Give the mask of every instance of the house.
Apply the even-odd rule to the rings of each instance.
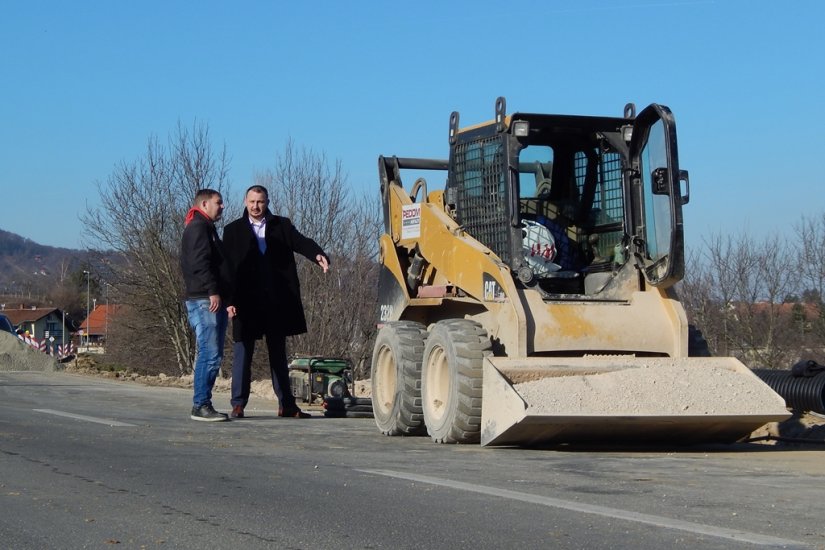
[[[806,332],[811,330],[814,321],[822,317],[822,311],[819,305],[814,303],[786,302],[782,303],[756,302],[751,304],[745,303],[735,303],[731,307],[737,319],[745,317],[759,316],[764,317],[774,317],[782,322],[789,323],[795,323],[801,329]]]
[[[3,309],[2,312],[21,334],[27,333],[38,341],[47,340],[52,348],[64,343],[68,343],[71,338],[71,329],[64,314],[60,309],[51,307],[26,307],[22,305],[15,309]]]
[[[109,324],[113,317],[117,316],[120,309],[119,305],[110,304],[100,305],[96,304],[93,310],[85,320],[81,324],[79,328],[83,335],[82,341],[92,346],[105,344],[105,341],[108,334]]]

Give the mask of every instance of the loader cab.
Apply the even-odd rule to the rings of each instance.
[[[683,275],[683,257],[681,207],[687,196],[687,174],[678,170],[674,121],[668,108],[653,104],[636,117],[634,107],[627,106],[623,117],[598,117],[518,113],[506,116],[503,98],[498,99],[495,121],[459,132],[457,112],[451,117],[449,178],[445,195],[459,224],[506,263],[521,285],[538,290],[548,299],[568,297],[597,299],[617,275],[637,266],[648,285],[667,287],[678,281]]]

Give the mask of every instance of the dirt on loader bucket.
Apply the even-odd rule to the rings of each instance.
[[[528,358],[516,359],[493,357],[484,359],[481,445],[531,445],[579,442],[623,444],[735,442],[767,423],[782,421],[790,416],[783,399],[739,361],[733,358],[643,358],[619,356],[603,357],[574,358]]]

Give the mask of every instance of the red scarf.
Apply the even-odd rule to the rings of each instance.
[[[212,221],[198,206],[193,206],[188,212],[185,218],[184,226],[186,226],[192,221],[196,214],[199,214],[211,222]]]

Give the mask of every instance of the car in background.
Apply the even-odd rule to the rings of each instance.
[[[16,334],[14,327],[6,315],[0,314],[0,330],[11,333],[12,334]]]

